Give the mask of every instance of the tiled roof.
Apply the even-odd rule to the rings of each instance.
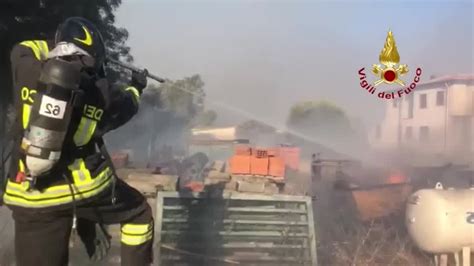
[[[459,82],[474,82],[474,74],[456,74],[452,75],[447,75],[441,76],[422,82],[418,83],[416,89],[414,90],[421,89],[425,89],[438,88],[435,86],[429,86],[431,85],[442,84],[446,83]],[[411,82],[412,81],[405,80],[406,86],[387,91],[388,92],[396,92],[401,89],[403,89],[409,86]],[[423,76],[422,75],[422,79],[423,81]]]
[[[443,83],[453,81],[474,81],[474,74],[457,74],[453,75],[448,75],[437,77],[433,79],[428,80],[424,82],[417,84],[417,86],[425,86],[437,83]]]

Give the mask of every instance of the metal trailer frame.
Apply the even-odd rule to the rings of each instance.
[[[312,202],[311,197],[306,196],[276,195],[263,195],[235,192],[220,191],[220,193],[203,192],[199,193],[188,192],[184,193],[158,191],[156,199],[155,232],[154,248],[155,260],[154,265],[166,266],[171,265],[227,265],[237,264],[242,265],[305,265],[317,266],[316,236]],[[190,236],[190,241],[184,240],[185,248],[179,245],[184,235]],[[249,258],[241,254],[240,250],[248,250],[248,254],[258,252]],[[191,221],[190,216],[194,213],[199,215],[199,219]],[[200,225],[190,231],[189,227],[201,221]],[[222,228],[207,230],[216,224],[220,224]],[[204,247],[210,243],[221,243],[210,248]],[[227,238],[222,243],[212,237]],[[185,259],[190,264],[174,262]],[[163,263],[166,258],[172,262]],[[172,237],[179,240],[173,242]],[[195,237],[199,238],[196,244],[195,240]],[[191,248],[197,248],[198,252]],[[226,255],[222,253],[231,253]]]

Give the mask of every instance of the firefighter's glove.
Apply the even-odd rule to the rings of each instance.
[[[80,88],[88,93],[88,95],[94,95],[98,97],[103,101],[104,105],[104,109],[108,109],[111,104],[112,96],[111,87],[108,82],[106,78],[100,78],[96,75],[83,71],[81,74]]]
[[[79,236],[84,244],[87,253],[91,261],[99,261],[105,258],[111,246],[110,237],[104,225],[94,222],[83,219],[78,219],[77,230]]]
[[[147,84],[147,76],[148,72],[145,68],[145,70],[140,72],[134,71],[132,71],[132,76],[130,85],[134,87],[141,92],[140,93],[146,88]]]

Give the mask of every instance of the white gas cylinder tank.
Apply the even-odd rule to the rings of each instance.
[[[442,185],[438,183],[435,189],[423,189],[416,192],[410,196],[407,203],[406,216],[406,225],[410,236],[417,246],[424,251],[432,253],[447,253],[458,252],[464,247],[469,247],[474,250],[474,188],[468,189],[443,189]]]

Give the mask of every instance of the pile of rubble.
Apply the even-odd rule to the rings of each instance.
[[[278,183],[273,182],[273,180],[265,176],[257,175],[242,175],[232,174],[226,171],[226,166],[225,162],[219,161],[215,161],[209,169],[204,179],[204,184],[207,185],[224,184],[227,191],[235,191],[247,193],[259,193],[272,195],[273,194],[278,194],[282,186]]]
[[[195,192],[202,192],[211,187],[220,187],[224,191],[231,191],[247,193],[258,193],[270,195],[281,193],[282,185],[271,180],[264,176],[246,175],[234,175],[226,171],[226,163],[222,161],[216,161],[206,165],[203,169],[201,169],[190,166],[186,169],[179,172],[186,173],[190,175],[184,176],[177,174],[170,174],[160,173],[153,169],[119,168],[117,171],[119,176],[129,184],[137,189],[146,196],[150,197],[154,197],[157,191],[181,191],[183,190]]]

